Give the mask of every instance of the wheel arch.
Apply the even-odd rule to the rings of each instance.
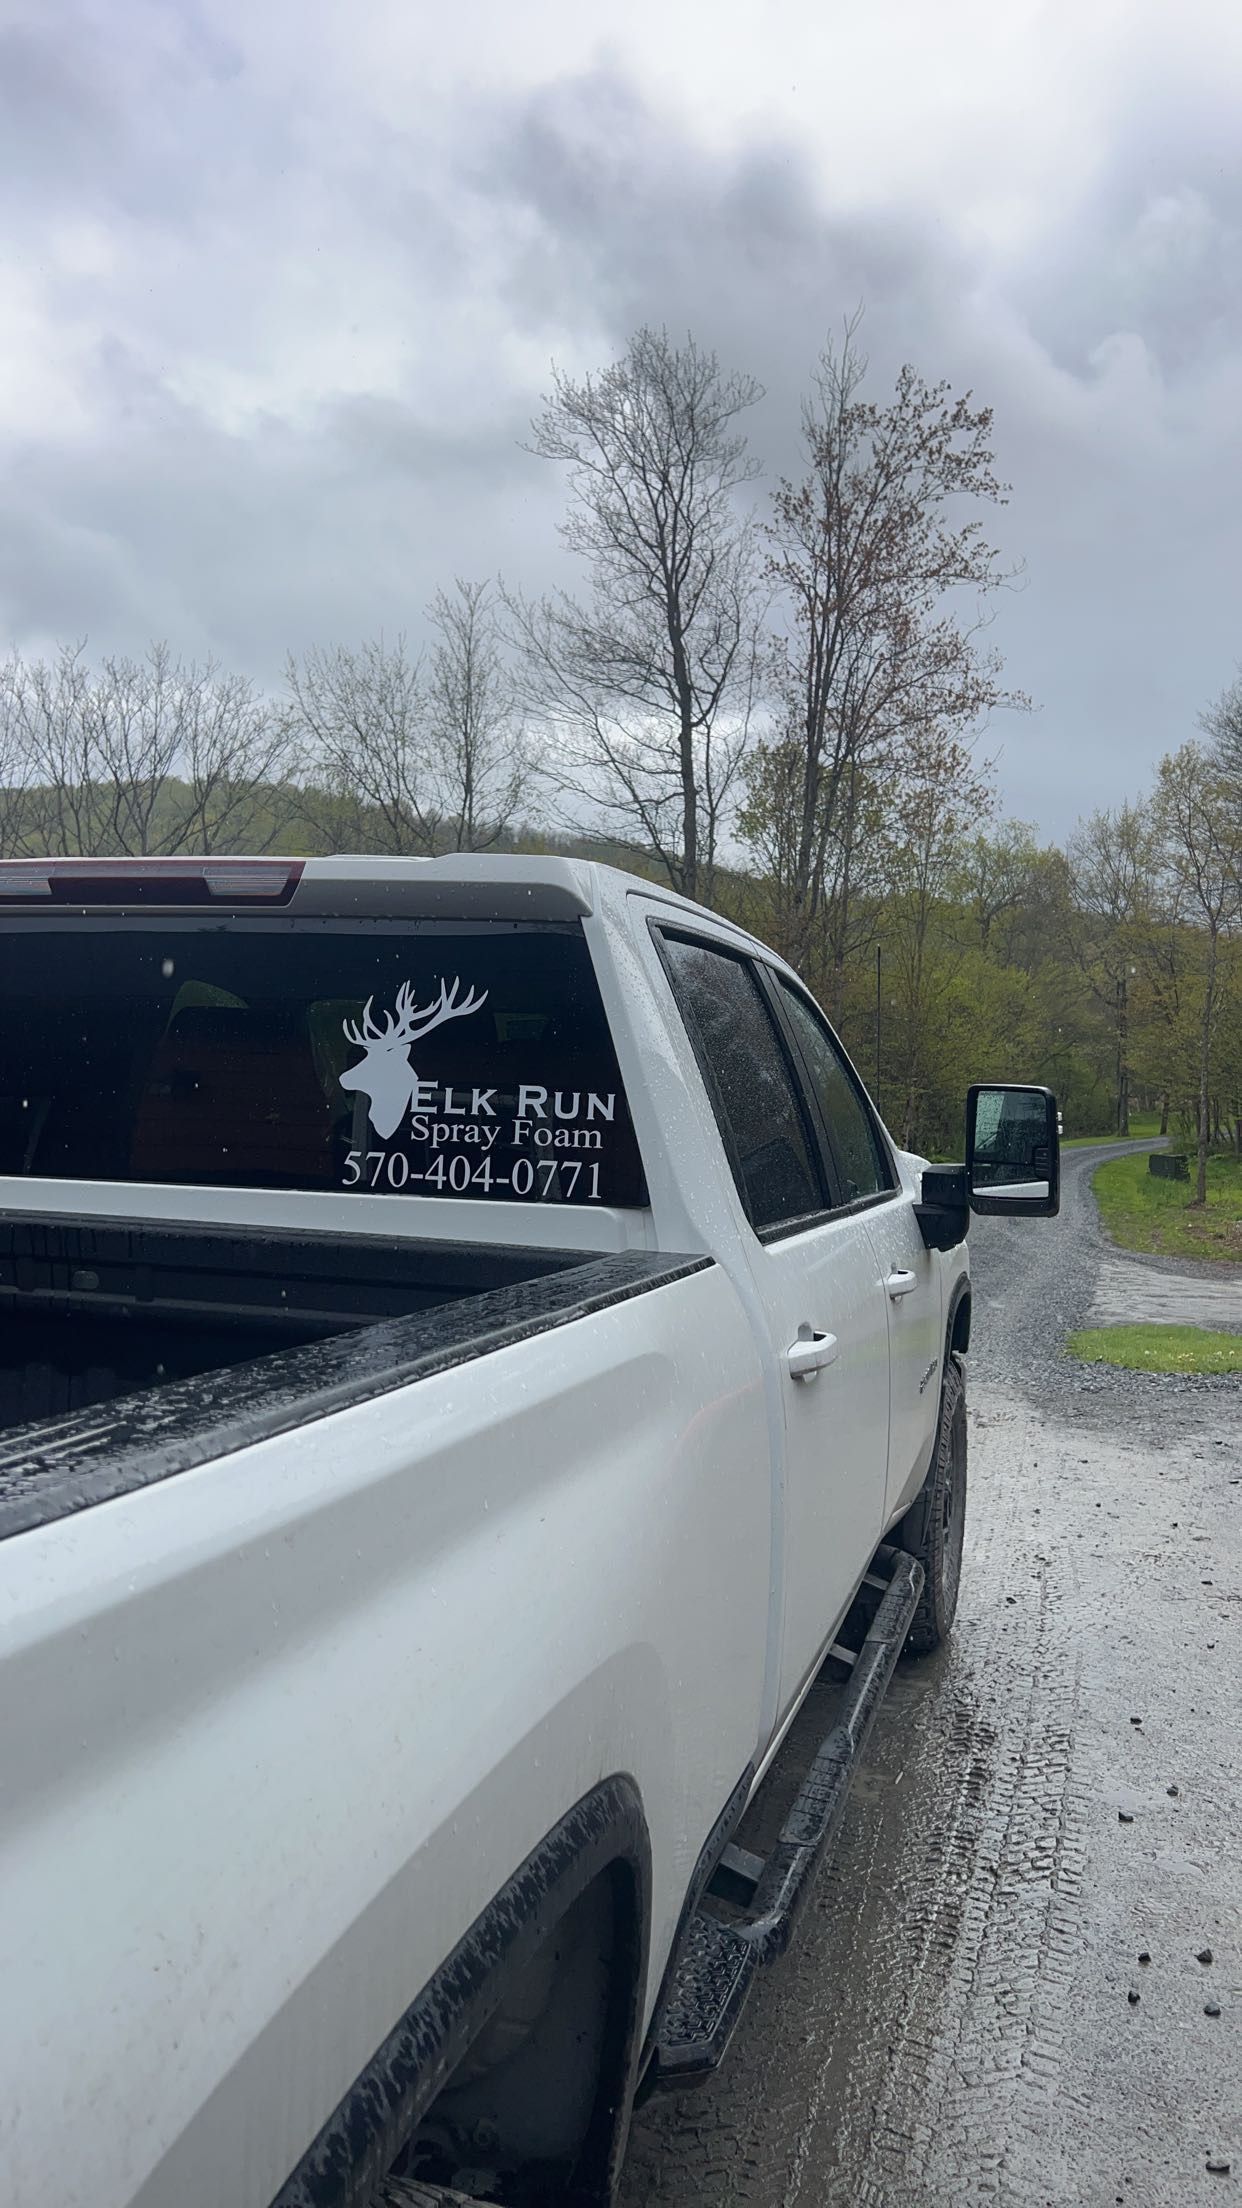
[[[972,1309],[972,1295],[969,1275],[961,1274],[950,1292],[946,1313],[945,1356],[967,1354],[970,1344]]]
[[[402,2149],[518,1981],[577,1904],[596,1887],[606,1889],[611,1914],[612,1955],[599,2038],[598,2074],[573,2171],[573,2197],[584,2208],[608,2201],[619,2170],[636,2073],[650,1930],[651,1858],[649,1833],[637,1785],[619,1774],[601,1782],[560,1818],[476,1919],[397,2022],[328,2118],[272,2202],[272,2208],[365,2208]]]

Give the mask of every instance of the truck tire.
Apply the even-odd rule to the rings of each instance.
[[[946,1639],[954,1621],[959,1594],[967,1495],[967,1432],[964,1373],[958,1357],[950,1353],[946,1360],[935,1451],[923,1489],[902,1523],[897,1545],[920,1560],[925,1572],[924,1587],[905,1647],[912,1656],[931,1652]]]

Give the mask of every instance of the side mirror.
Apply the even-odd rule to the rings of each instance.
[[[974,1085],[968,1090],[966,1183],[970,1207],[978,1215],[997,1214],[1053,1217],[1059,1212],[1059,1116],[1054,1093],[1045,1087],[1013,1085]]]

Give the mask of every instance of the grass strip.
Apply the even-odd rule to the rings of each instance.
[[[1214,1374],[1242,1372],[1242,1334],[1225,1333],[1188,1325],[1150,1323],[1082,1330],[1067,1337],[1067,1353],[1086,1363],[1106,1363],[1126,1370],[1173,1374],[1197,1373]]]

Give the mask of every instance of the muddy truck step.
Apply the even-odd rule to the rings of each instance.
[[[809,1764],[774,1848],[763,1858],[727,1846],[702,1902],[683,1929],[657,2027],[645,2089],[679,2090],[710,2074],[722,2061],[757,1970],[784,1952],[841,1814],[852,1779],[914,1617],[923,1585],[923,1568],[915,1558],[885,1545],[878,1552],[867,1585],[884,1589],[859,1647],[849,1647],[848,1625],[829,1655],[849,1669],[843,1699],[833,1724]],[[730,1918],[721,1913],[723,1899],[742,1904],[742,1914]]]

